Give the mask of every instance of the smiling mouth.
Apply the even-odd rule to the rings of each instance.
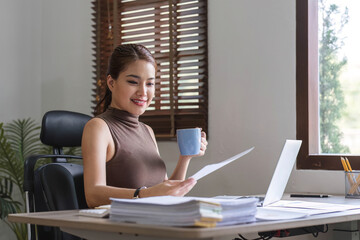
[[[142,106],[146,104],[147,102],[147,100],[132,99],[131,100],[132,102],[139,106]]]

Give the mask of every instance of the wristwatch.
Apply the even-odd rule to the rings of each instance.
[[[146,189],[147,187],[146,186],[142,186],[142,187],[136,189],[134,193],[133,198],[134,199],[140,198],[139,194],[141,189]]]

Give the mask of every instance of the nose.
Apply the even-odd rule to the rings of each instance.
[[[140,96],[146,96],[147,94],[147,88],[146,84],[140,84],[138,88],[137,94]]]

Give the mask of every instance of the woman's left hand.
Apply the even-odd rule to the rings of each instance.
[[[202,156],[204,155],[207,148],[208,143],[206,139],[206,134],[203,130],[201,133],[201,142],[200,151],[198,155],[195,156]]]

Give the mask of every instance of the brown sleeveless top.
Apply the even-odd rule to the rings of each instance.
[[[110,107],[103,113],[96,117],[103,119],[107,123],[115,145],[115,153],[112,159],[106,163],[106,175],[107,185],[116,187],[127,188],[138,188],[144,186],[150,187],[164,181],[166,173],[166,168],[164,163],[159,155],[155,144],[146,125],[138,120],[138,116],[129,113],[125,111]]]

